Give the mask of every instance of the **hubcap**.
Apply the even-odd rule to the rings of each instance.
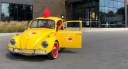
[[[58,44],[57,41],[54,45],[52,53],[53,58],[57,58],[58,54]]]

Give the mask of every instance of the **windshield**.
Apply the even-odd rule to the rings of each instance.
[[[30,25],[30,28],[49,28],[54,29],[55,27],[55,22],[53,20],[45,19],[42,19],[38,20],[33,20]]]

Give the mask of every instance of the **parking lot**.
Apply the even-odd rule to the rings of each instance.
[[[1,34],[0,37],[0,69],[128,69],[128,31],[115,31],[117,32],[110,31],[107,31],[103,32],[84,32],[83,35],[83,42],[82,49],[66,49],[60,53],[58,58],[54,60],[50,60],[45,56],[31,56],[33,57],[27,56],[13,56],[8,53],[7,48],[7,43],[9,39],[13,34]]]

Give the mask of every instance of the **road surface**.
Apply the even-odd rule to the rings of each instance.
[[[31,57],[27,56],[28,57],[22,56],[13,56],[8,53],[7,49],[7,45],[9,38],[14,34],[0,34],[0,69],[128,69],[128,31],[118,31],[114,32],[110,31],[111,32],[106,31],[108,32],[84,32],[83,35],[83,48],[81,49],[66,49],[60,53],[58,58],[54,60],[50,60],[48,59],[44,56],[36,56]]]

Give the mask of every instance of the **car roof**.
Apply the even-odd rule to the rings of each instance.
[[[57,22],[59,20],[64,20],[62,18],[58,17],[53,17],[52,16],[48,17],[44,18],[46,17],[39,17],[35,19],[48,19],[53,20]]]

